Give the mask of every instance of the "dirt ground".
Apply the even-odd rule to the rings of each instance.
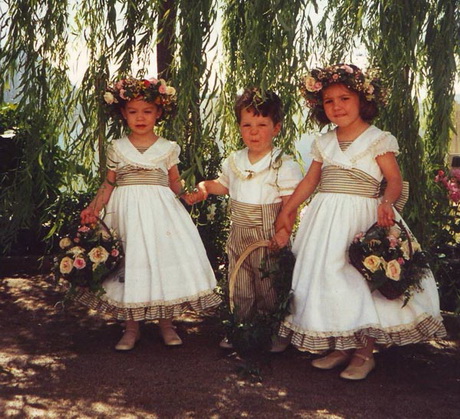
[[[70,303],[63,309],[61,304],[64,294],[47,275],[13,276],[0,278],[0,417],[15,418],[297,418],[450,418],[460,417],[460,319],[448,315],[444,318],[450,335],[445,340],[389,349],[376,354],[377,368],[364,382],[347,382],[338,378],[339,371],[320,371],[312,368],[309,361],[314,355],[300,352],[291,347],[281,354],[271,355],[261,374],[261,382],[239,373],[240,362],[235,355],[221,350],[217,345],[222,336],[218,320],[213,317],[184,316],[175,322],[184,341],[183,347],[170,348],[163,345],[154,321],[142,325],[142,339],[134,350],[128,353],[117,353],[112,349],[120,336],[120,325],[98,317],[84,308]]]

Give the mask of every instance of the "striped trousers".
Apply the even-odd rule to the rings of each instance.
[[[269,268],[271,263],[268,249],[264,247],[255,250],[247,257],[239,269],[235,281],[233,300],[236,317],[242,320],[249,319],[257,313],[267,314],[274,311],[276,307],[277,297],[270,277],[262,278],[260,267],[263,259]],[[266,204],[262,205],[241,203],[232,199],[230,203],[231,215],[231,226],[227,243],[227,251],[229,262],[229,276],[231,275],[238,259],[248,246],[257,241],[271,239],[275,232],[274,223],[283,203]]]

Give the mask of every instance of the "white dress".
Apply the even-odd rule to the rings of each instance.
[[[366,342],[366,336],[374,337],[379,345],[403,345],[446,335],[439,309],[439,299],[434,279],[431,271],[422,281],[423,292],[414,294],[407,305],[402,309],[403,299],[388,300],[377,291],[371,293],[367,283],[358,271],[349,263],[347,250],[356,233],[367,230],[377,219],[378,199],[346,193],[328,193],[318,192],[304,212],[293,246],[296,262],[293,278],[294,295],[290,314],[281,326],[280,336],[291,336],[291,342],[299,349],[313,352],[334,349],[344,350],[363,346]],[[345,151],[341,150],[334,130],[314,140],[312,148],[312,158],[323,163],[322,170],[329,166],[335,166],[344,169],[359,169],[380,182],[383,176],[375,158],[388,152],[398,153],[398,145],[395,137],[373,126],[371,126],[352,143]]]
[[[117,183],[120,177],[119,172],[127,173],[131,178],[127,185],[115,187],[108,203],[104,220],[109,227],[117,231],[123,243],[125,254],[124,268],[107,278],[103,284],[106,293],[99,298],[87,292],[76,297],[82,302],[101,312],[106,312],[119,319],[131,319],[136,320],[166,318],[172,318],[190,309],[201,311],[218,305],[221,301],[214,291],[216,280],[198,231],[189,214],[171,189],[167,185],[168,170],[179,162],[180,147],[176,143],[160,137],[152,146],[142,153],[135,148],[126,136],[113,142],[108,150],[107,156],[108,168],[117,172]],[[162,180],[163,184],[148,184],[152,182],[144,179],[152,175]]]

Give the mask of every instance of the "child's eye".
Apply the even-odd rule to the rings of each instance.
[[[328,99],[324,101],[324,104],[328,104],[332,103],[332,100]]]

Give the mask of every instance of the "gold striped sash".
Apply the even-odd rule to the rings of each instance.
[[[157,185],[162,186],[169,187],[169,180],[168,175],[159,169],[143,169],[133,166],[129,165],[122,168],[121,170],[117,172],[117,186],[142,185]]]
[[[239,227],[245,227],[250,228],[264,226],[264,220],[270,219],[272,225],[281,208],[282,203],[264,204],[252,204],[244,203],[234,200],[230,200],[230,209],[231,213],[230,217],[232,224],[233,224]]]
[[[337,166],[327,166],[322,170],[321,179],[318,191],[326,193],[343,193],[357,195],[370,198],[378,198],[379,194],[380,182],[365,172],[358,169],[344,169]]]

